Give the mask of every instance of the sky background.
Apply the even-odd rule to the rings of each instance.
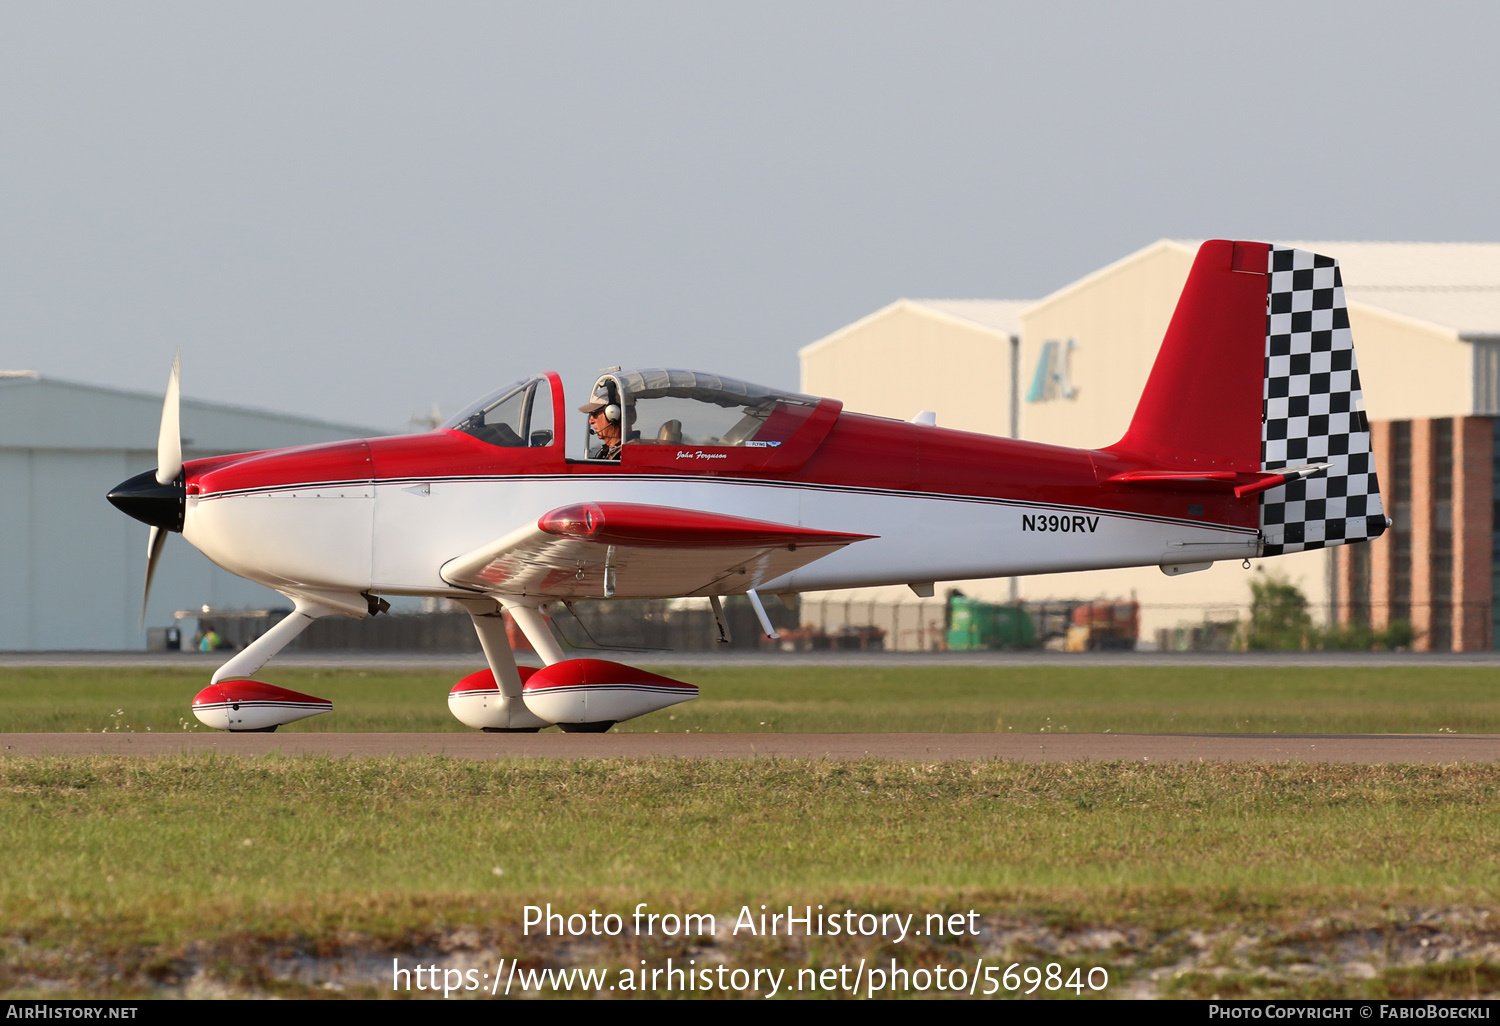
[[[545,368],[561,371],[575,405],[601,365],[685,366],[796,388],[798,348],[900,297],[1036,298],[1163,236],[1500,242],[1498,5],[1279,4],[721,3],[13,3],[0,0],[0,369],[35,369],[48,376],[161,393],[174,350],[182,350],[185,395],[395,430],[436,404],[447,414],[497,386]]]

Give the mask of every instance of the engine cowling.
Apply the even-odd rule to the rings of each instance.
[[[595,659],[570,659],[538,669],[525,680],[523,693],[527,708],[540,717],[568,729],[606,729],[613,723],[633,718],[699,697],[699,689],[694,685],[611,661]]]
[[[192,710],[199,721],[212,728],[234,732],[273,732],[277,726],[331,711],[332,701],[311,696],[257,680],[242,678],[222,681],[204,688],[193,699]]]

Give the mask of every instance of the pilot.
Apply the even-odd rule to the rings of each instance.
[[[608,401],[608,397],[597,394],[589,401],[578,408],[588,415],[590,429],[600,442],[599,448],[590,453],[590,458],[614,460],[620,459],[623,444],[622,433],[622,412],[619,404]]]

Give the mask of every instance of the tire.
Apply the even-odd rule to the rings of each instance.
[[[486,733],[510,734],[513,733],[535,733],[540,731],[541,727],[523,728],[509,728],[485,727],[480,729]]]
[[[616,721],[596,721],[585,723],[561,723],[557,724],[565,733],[606,733],[615,725]]]

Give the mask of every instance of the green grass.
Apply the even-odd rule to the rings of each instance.
[[[147,896],[182,901],[228,888],[247,901],[281,901],[297,895],[426,895],[453,892],[486,896],[685,891],[750,898],[785,880],[804,890],[1036,890],[1201,889],[1277,893],[1290,889],[1370,889],[1419,894],[1490,893],[1499,885],[1500,767],[1418,767],[1075,764],[1061,769],[1033,764],[662,760],[513,761],[182,758],[53,758],[0,760],[0,821],[6,822],[6,856],[0,882],[3,906],[129,907]]]
[[[1037,732],[1384,733],[1500,733],[1500,670],[1468,667],[921,667],[863,668],[758,666],[671,668],[655,668],[700,685],[702,698],[619,725],[621,731],[790,732],[841,731]],[[0,669],[0,732],[200,729],[190,712],[190,699],[207,681],[207,673],[185,669]],[[334,712],[284,727],[284,731],[467,731],[447,712],[446,695],[458,672],[279,669],[271,666],[263,679],[334,701]]]
[[[381,954],[461,947],[617,966],[693,953],[691,944],[664,938],[606,943],[581,957],[564,943],[520,936],[522,905],[629,913],[640,900],[656,909],[731,914],[741,906],[809,904],[919,913],[977,908],[992,929],[1019,922],[1038,937],[1099,926],[1122,933],[1085,958],[1108,963],[1117,987],[1192,955],[1197,933],[1221,931],[1205,956],[1160,984],[1165,994],[1468,993],[1474,973],[1463,963],[1432,967],[1425,976],[1396,966],[1355,991],[1324,976],[1302,980],[1281,972],[1286,950],[1334,949],[1350,931],[1387,931],[1413,907],[1492,907],[1500,878],[1500,768],[1193,764],[1187,765],[634,760],[502,761],[91,757],[0,760],[0,822],[5,823],[5,858],[0,873],[0,994],[43,993],[37,978],[63,980],[69,993],[151,993],[187,962],[211,963],[224,985],[278,993],[269,960],[357,950]],[[924,961],[995,956],[994,941],[925,939],[902,946],[876,940],[760,941],[724,938],[718,954],[742,964],[825,965],[872,957]],[[1026,935],[1002,943],[1004,958],[1034,961],[1062,957]],[[1291,941],[1267,948],[1264,937],[1279,932]]]
[[[984,957],[1109,965],[1112,995],[1136,985],[1166,996],[1466,996],[1500,991],[1486,955],[1500,920],[1500,767],[1419,767],[617,760],[529,761],[235,759],[0,758],[0,995],[326,994],[285,966],[389,965],[389,957],[456,951],[555,965],[627,965],[687,956],[794,969],[894,957],[916,966]],[[634,730],[827,731],[1500,732],[1500,676],[1484,668],[1081,667],[840,669],[770,667],[676,670],[703,688],[702,700],[621,725]],[[583,945],[520,935],[523,904],[629,912],[636,904],[729,916],[742,905],[808,904],[906,912],[978,909],[987,917],[984,941],[721,940],[710,949],[664,939]],[[193,670],[0,670],[0,731],[197,730],[187,704],[207,677]],[[335,701],[335,712],[283,730],[466,730],[447,713],[445,695],[458,673],[286,670],[266,678]],[[1358,979],[1344,975],[1348,951],[1385,951]],[[351,994],[384,994],[370,971],[345,977]],[[1455,937],[1454,955],[1434,962],[1420,939]]]

